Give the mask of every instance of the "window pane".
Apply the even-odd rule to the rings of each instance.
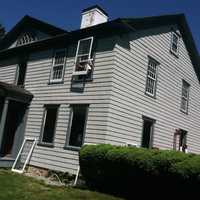
[[[55,58],[55,62],[54,65],[57,65],[64,64],[65,55],[65,51],[59,51],[61,52],[56,52]]]
[[[148,65],[147,73],[146,88],[146,92],[153,95],[155,94],[156,85],[157,73],[157,63],[154,61],[150,59]]]
[[[83,142],[84,129],[86,120],[86,115],[88,106],[84,106],[86,105],[82,106],[74,106],[72,107],[73,111],[73,115],[71,127],[69,142],[69,145],[72,146],[81,147]]]
[[[45,121],[43,135],[42,142],[49,143],[53,143],[55,127],[57,115],[57,109],[59,108],[55,107],[47,107],[46,110],[46,119]]]
[[[27,63],[20,63],[18,66],[17,72],[16,77],[17,75],[17,82],[16,80],[17,84],[18,85],[22,85],[23,86],[24,85],[25,77],[26,73]]]
[[[91,43],[92,39],[88,39],[86,40],[81,40],[79,44],[79,46],[78,55],[89,54],[90,48]]]
[[[176,53],[178,53],[178,48],[179,36],[174,32],[172,32],[172,37],[171,46],[171,50]]]
[[[54,66],[53,69],[53,77],[54,81],[56,79],[61,79],[62,77],[63,69],[63,65],[59,65],[61,66]]]
[[[143,128],[142,143],[142,147],[146,148],[150,148],[151,146],[151,138],[152,130],[153,122],[148,120],[144,120],[143,124]]]
[[[182,87],[182,91],[181,106],[181,110],[186,111],[188,110],[188,103],[189,93],[189,89],[190,85],[185,81],[183,81]]]

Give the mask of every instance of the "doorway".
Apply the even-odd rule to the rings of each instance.
[[[14,140],[20,140],[20,137],[23,137],[23,133],[21,133],[23,124],[23,120],[25,115],[26,109],[26,104],[10,100],[8,105],[8,109],[4,129],[1,146],[0,151],[0,156],[3,157],[7,156],[8,157],[12,157],[14,146],[14,145],[18,142]]]

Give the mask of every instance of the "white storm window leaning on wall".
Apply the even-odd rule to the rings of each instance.
[[[178,56],[179,50],[179,37],[177,33],[174,32],[170,33],[172,34],[171,37],[171,48],[170,49],[172,53]]]
[[[181,105],[181,111],[185,112],[186,114],[188,111],[188,107],[189,95],[189,91],[190,85],[184,80],[183,79],[182,86],[182,90]]]
[[[82,39],[78,41],[78,44],[76,52],[75,64],[75,68],[73,74],[74,75],[86,75],[91,71],[93,66],[92,62],[93,60],[91,54],[92,53],[93,37],[89,37],[89,38]]]
[[[145,93],[153,97],[155,96],[156,90],[157,75],[158,71],[158,64],[159,66],[158,62],[151,58],[149,58],[148,66],[147,71],[146,85],[146,89]]]
[[[59,82],[63,81],[64,72],[65,58],[65,50],[59,50],[61,51],[56,51],[54,56],[53,63],[51,71],[50,79],[50,83]]]

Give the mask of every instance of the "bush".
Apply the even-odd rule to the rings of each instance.
[[[189,188],[188,185],[193,186],[192,189],[199,185],[200,179],[200,156],[192,154],[185,154],[180,152],[165,150],[149,150],[142,148],[124,147],[108,145],[85,145],[80,152],[80,164],[81,172],[88,186],[94,189],[123,195],[127,195],[131,194],[134,188],[134,192],[143,188],[151,190],[154,188],[162,190],[163,189],[169,188],[182,191]]]

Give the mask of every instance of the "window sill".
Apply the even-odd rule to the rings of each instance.
[[[186,115],[188,115],[188,111],[187,111],[180,109],[180,111]]]
[[[81,147],[69,146],[65,146],[64,149],[67,150],[76,151],[80,151]]]
[[[47,147],[54,148],[54,144],[52,143],[46,143],[40,142],[37,144],[38,146]]]
[[[177,53],[176,53],[170,49],[170,53],[177,58],[179,58],[179,54]]]
[[[156,95],[152,95],[146,92],[145,91],[145,95],[154,99],[156,99]]]
[[[84,79],[84,78],[80,80],[72,79],[72,82],[78,83],[85,82],[92,82],[93,80],[93,78],[88,78]]]
[[[64,82],[64,80],[61,80],[57,81],[50,81],[49,80],[48,85],[60,84],[63,84]]]

